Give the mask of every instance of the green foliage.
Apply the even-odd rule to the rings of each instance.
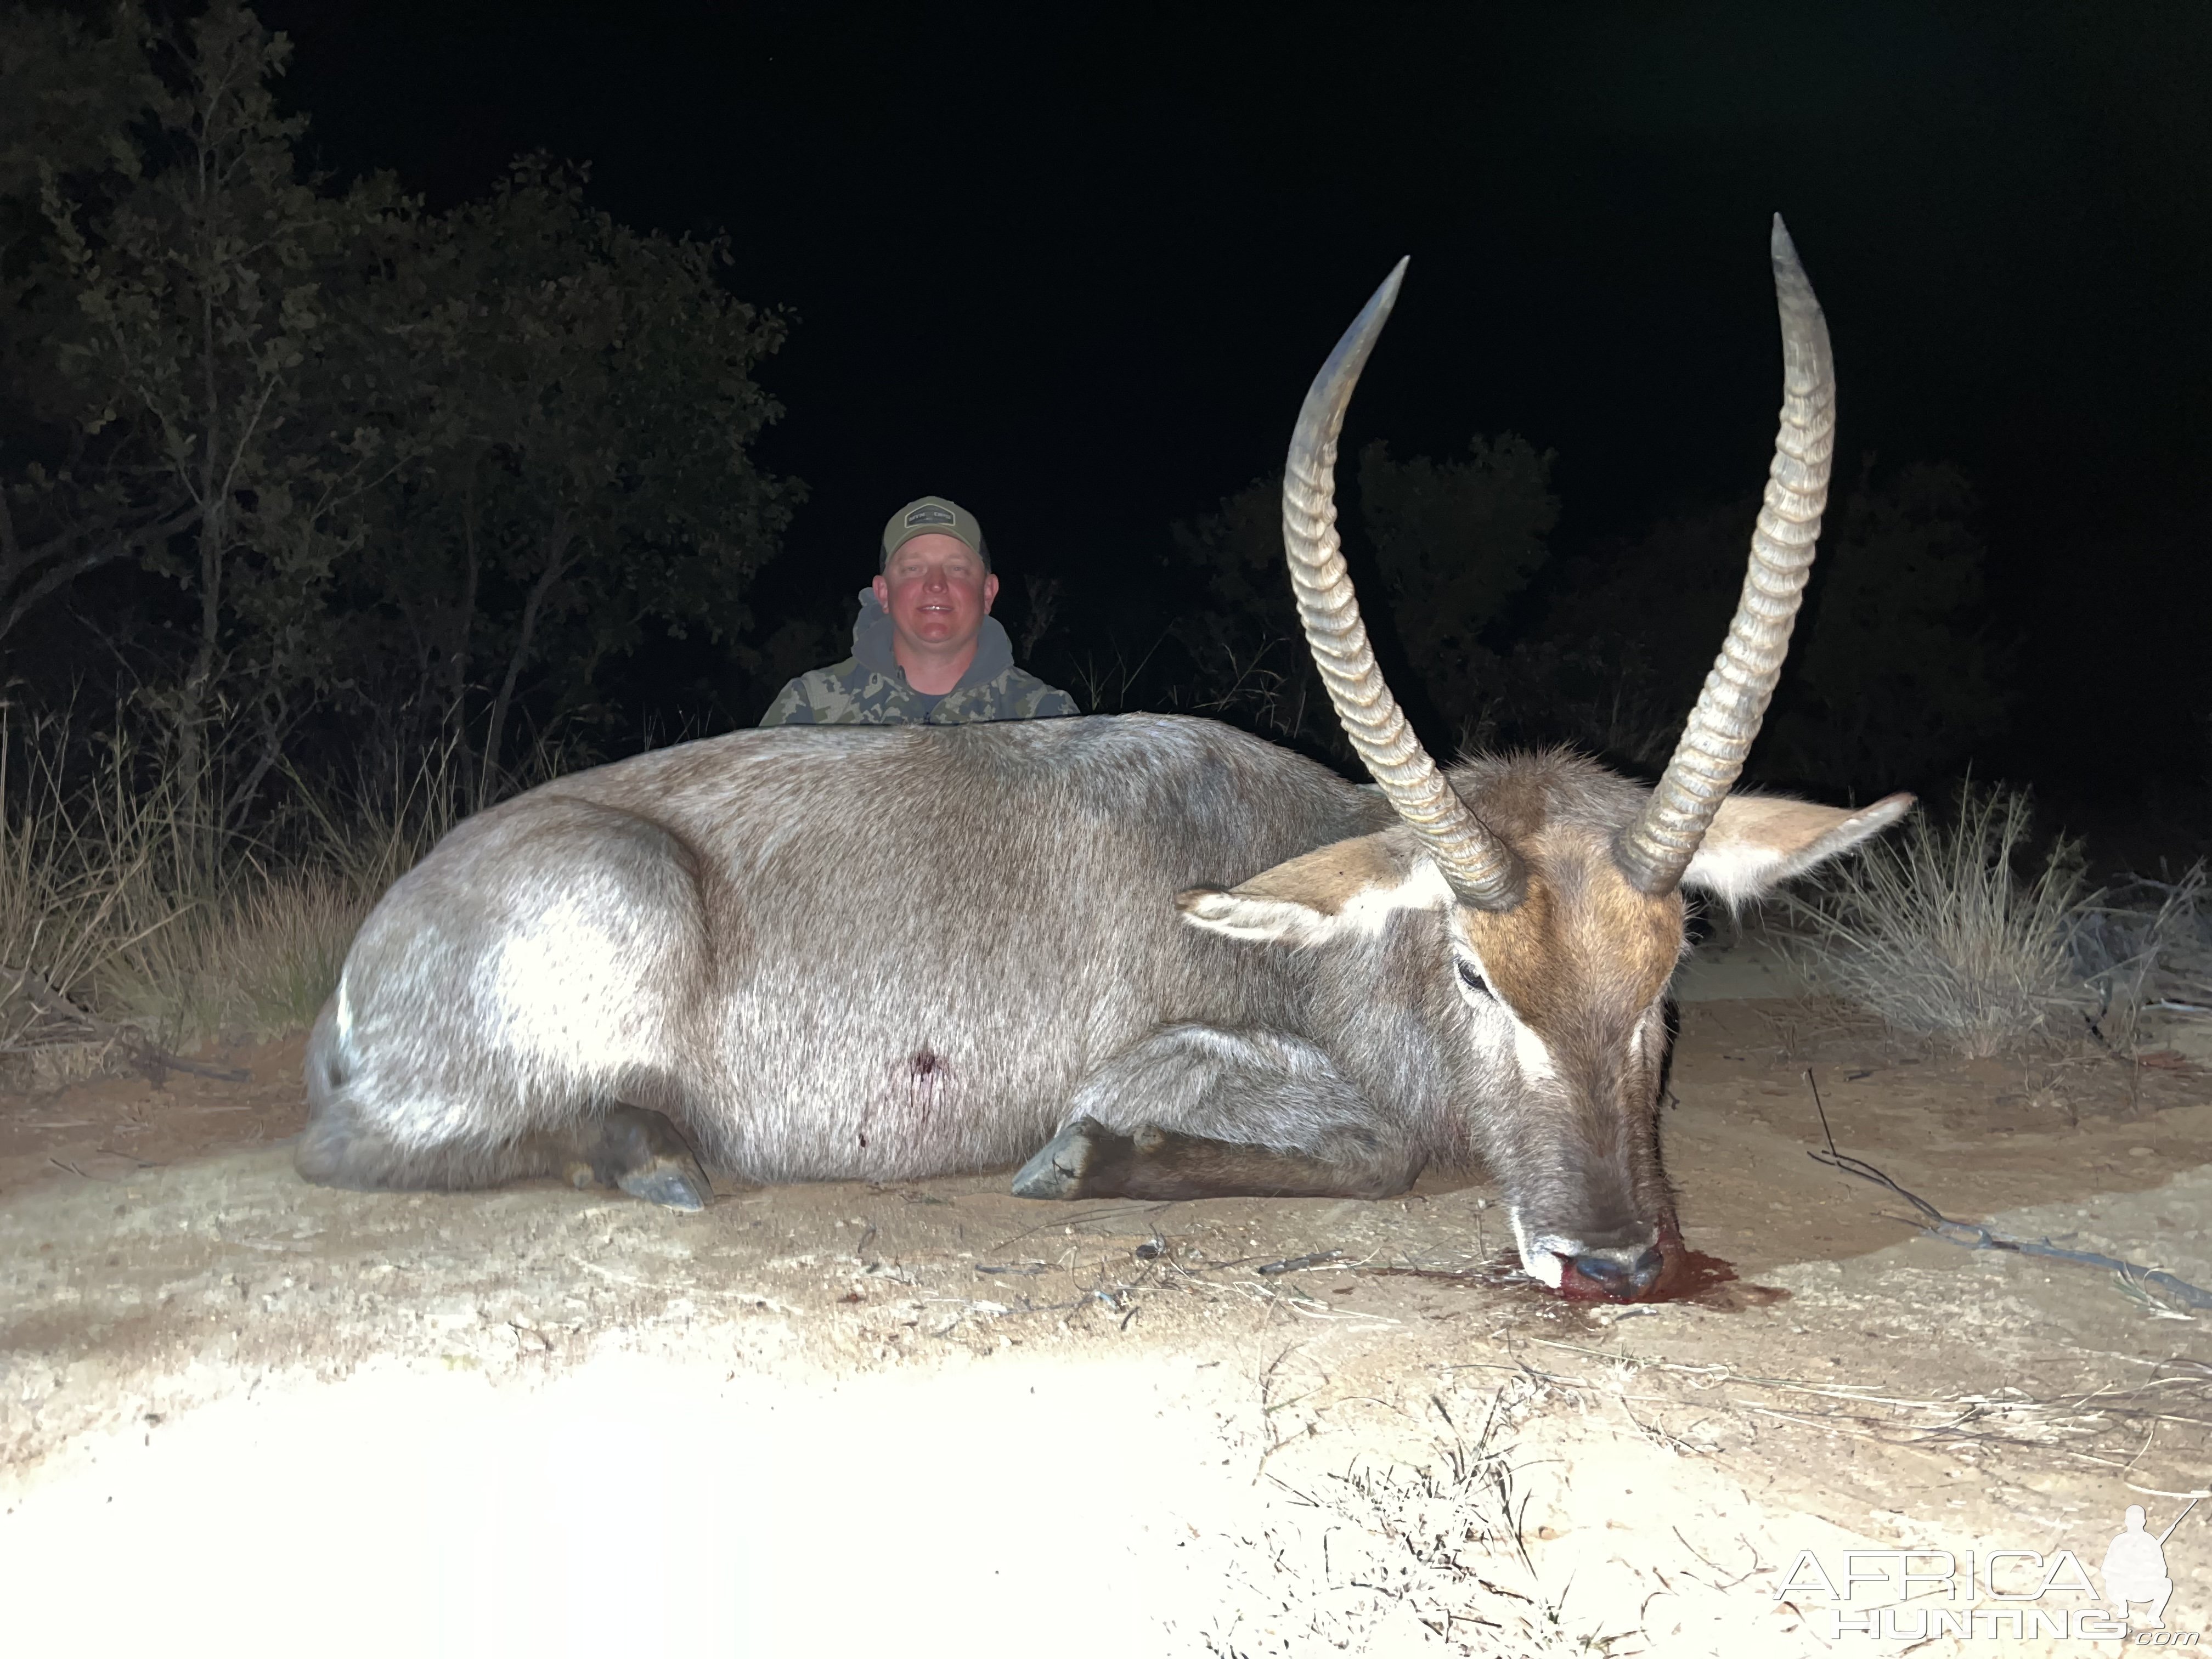
[[[171,730],[184,823],[198,833],[232,820],[278,756],[295,689],[307,680],[326,632],[313,618],[333,562],[357,538],[362,496],[401,461],[347,350],[349,255],[392,202],[374,184],[335,198],[295,179],[292,146],[305,122],[277,115],[270,89],[288,51],[240,6],[224,3],[196,18],[177,41],[173,75],[153,81],[128,143],[112,149],[117,187],[85,201],[46,168],[40,193],[53,238],[55,276],[75,295],[78,325],[56,340],[56,358],[82,395],[76,419],[88,440],[126,428],[130,460],[29,478],[31,495],[49,482],[79,518],[160,526],[141,544],[110,543],[109,557],[132,555],[185,590],[198,615],[179,681],[156,692]],[[255,739],[243,779],[217,801],[210,726],[249,709]]]
[[[422,465],[386,493],[384,524],[358,560],[349,603],[386,617],[386,668],[414,666],[413,643],[428,652],[412,684],[392,685],[366,664],[362,682],[383,706],[411,703],[459,726],[470,692],[495,680],[483,724],[483,774],[500,767],[508,714],[530,670],[547,669],[558,689],[544,712],[555,718],[587,704],[599,665],[641,645],[648,623],[722,640],[744,620],[744,584],[773,548],[800,492],[757,471],[747,447],[781,410],[751,377],[757,363],[781,344],[786,325],[727,295],[714,273],[728,261],[725,241],[678,241],[632,232],[585,204],[582,176],[532,157],[518,163],[487,200],[416,226],[417,283],[399,328],[422,368]]]
[[[0,15],[0,652],[80,579],[125,573],[155,626],[108,641],[142,678],[92,744],[59,721],[0,727],[0,1043],[58,997],[167,1039],[295,1027],[313,1016],[365,908],[455,817],[575,746],[608,661],[686,630],[723,641],[745,620],[745,584],[774,549],[800,489],[753,466],[750,446],[781,410],[753,378],[786,327],[726,293],[727,244],[637,234],[587,204],[583,173],[526,158],[482,200],[434,216],[379,177],[339,190],[299,170],[300,117],[282,113],[272,93],[289,49],[234,0],[172,24],[125,6],[97,27],[69,7],[16,6]],[[770,634],[761,659],[779,662],[808,643],[792,628]]]
[[[434,216],[377,177],[340,191],[300,173],[295,151],[305,118],[280,113],[272,94],[289,49],[234,0],[221,0],[189,22],[161,27],[126,9],[104,33],[58,10],[14,9],[0,22],[0,60],[22,80],[0,118],[0,193],[10,276],[3,341],[21,387],[0,438],[0,648],[40,605],[103,565],[125,566],[173,585],[163,635],[133,645],[191,834],[205,842],[244,821],[310,727],[325,745],[345,730],[403,750],[458,741],[467,799],[481,802],[514,767],[516,724],[589,720],[606,664],[667,633],[721,641],[745,620],[744,585],[774,548],[801,490],[754,467],[749,447],[781,410],[753,378],[787,326],[726,293],[727,244],[635,233],[586,203],[584,173],[526,158],[482,200]]]
[[[1625,765],[1656,773],[1671,755],[1685,718],[1720,645],[1743,580],[1755,500],[1703,507],[1661,517],[1643,536],[1553,563],[1545,572],[1535,623],[1495,666],[1497,690],[1477,737],[1485,743],[1572,743]]]

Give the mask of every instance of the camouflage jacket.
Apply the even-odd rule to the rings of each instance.
[[[978,636],[976,657],[954,689],[937,699],[913,690],[893,655],[891,623],[871,589],[863,589],[854,632],[854,654],[843,661],[793,678],[778,696],[759,723],[763,726],[787,724],[950,724],[1070,716],[1080,713],[1072,697],[1019,669],[1013,662],[1011,641],[1001,624],[987,616]]]

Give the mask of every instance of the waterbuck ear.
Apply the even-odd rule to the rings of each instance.
[[[1732,795],[1724,800],[1683,878],[1684,884],[1717,895],[1732,904],[1762,895],[1789,878],[1802,874],[1895,823],[1914,805],[1914,796],[1898,793],[1862,810],[1832,808],[1784,798]]]
[[[1304,945],[1349,936],[1373,937],[1399,910],[1443,908],[1453,898],[1442,872],[1408,829],[1396,825],[1375,834],[1340,842],[1273,866],[1231,890],[1194,889],[1178,895],[1176,902],[1188,923],[1238,939]]]

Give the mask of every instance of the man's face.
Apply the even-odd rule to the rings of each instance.
[[[951,535],[931,533],[911,538],[894,552],[885,573],[874,580],[874,591],[900,636],[910,644],[934,651],[957,647],[974,640],[999,591],[998,578],[987,573],[978,555],[963,542]]]

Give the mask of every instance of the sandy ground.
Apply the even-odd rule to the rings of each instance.
[[[1433,1173],[1407,1199],[1037,1206],[1006,1195],[1004,1176],[730,1191],[694,1218],[547,1185],[469,1195],[350,1195],[300,1183],[282,1141],[301,1121],[297,1044],[232,1056],[253,1081],[106,1079],[0,1102],[0,1621],[9,1652],[565,1653],[678,1642],[700,1653],[1531,1654],[2082,1653],[2027,1615],[2077,1615],[2130,1503],[2161,1532],[2212,1480],[2212,1315],[2090,1267],[1930,1238],[1896,1194],[1824,1166],[1815,1088],[1837,1145],[1959,1220],[2130,1260],[2212,1288],[2212,1085],[2187,1055],[1947,1064],[1905,1051],[1722,952],[1689,977],[1664,1137],[1690,1244],[1731,1265],[1690,1300],[1624,1307],[1564,1304],[1514,1278],[1492,1188]],[[2166,1540],[2169,1635],[2212,1629],[2212,1503]],[[1899,1550],[1928,1574],[1952,1551],[1961,1592],[1895,1607]],[[1932,1607],[1974,1635],[1917,1638]],[[1836,1610],[1893,1623],[1838,1632]]]

